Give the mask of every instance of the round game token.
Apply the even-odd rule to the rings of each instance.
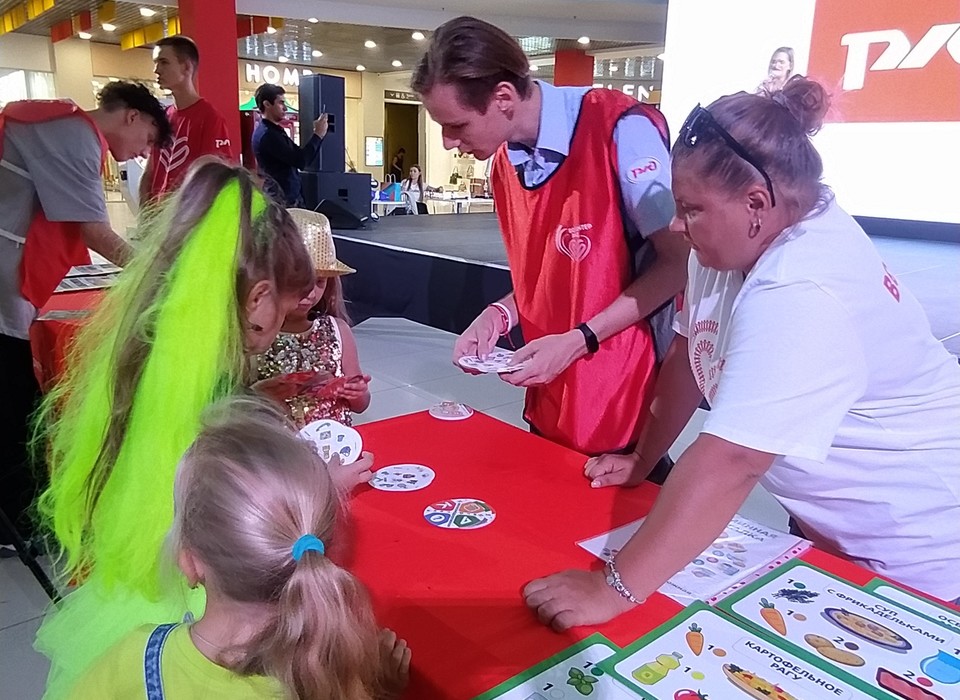
[[[423,514],[428,523],[437,527],[451,529],[476,529],[484,527],[493,522],[497,513],[485,502],[477,499],[467,498],[457,498],[434,503],[424,509]]]
[[[457,421],[464,420],[471,417],[474,413],[473,409],[466,405],[461,403],[444,401],[429,408],[429,415],[440,420],[449,421]]]
[[[511,373],[522,369],[526,363],[522,363],[514,365],[509,364],[514,354],[512,351],[496,348],[483,360],[473,355],[466,355],[459,358],[458,363],[461,367],[483,373]]]
[[[362,450],[362,438],[356,430],[332,420],[320,420],[308,424],[298,432],[300,436],[313,444],[320,457],[326,461],[330,460],[334,454],[339,455],[341,463],[345,465],[353,463],[360,457]]]
[[[426,466],[414,464],[399,464],[385,467],[376,471],[370,483],[373,488],[384,491],[415,491],[425,488],[431,484],[435,477],[435,471]]]

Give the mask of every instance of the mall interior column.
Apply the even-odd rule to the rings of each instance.
[[[79,39],[66,39],[52,44],[55,89],[57,97],[70,99],[83,109],[87,110],[96,108],[96,99],[93,86],[93,72],[90,42]]]
[[[581,50],[573,49],[555,51],[554,82],[555,86],[589,86],[593,84],[594,70],[594,57]]]
[[[198,77],[198,92],[222,114],[227,123],[234,152],[239,154],[241,142],[240,127],[238,58],[236,32],[236,9],[235,0],[179,0],[179,11],[182,33],[195,41],[198,47],[201,59]]]

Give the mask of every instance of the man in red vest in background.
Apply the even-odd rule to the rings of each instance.
[[[166,141],[170,131],[164,108],[145,86],[127,82],[111,82],[98,94],[98,108],[87,113],[68,100],[11,102],[0,111],[0,332],[0,508],[21,529],[28,532],[30,525],[26,512],[37,491],[27,456],[29,419],[40,393],[34,373],[28,332],[39,308],[44,305],[71,266],[90,263],[88,247],[120,266],[130,258],[131,246],[113,231],[108,220],[101,175],[108,149],[118,162],[144,154],[153,145]],[[0,533],[0,545],[8,545],[9,533]]]
[[[237,161],[235,145],[231,143],[225,119],[213,105],[198,94],[196,82],[200,59],[198,48],[191,38],[178,35],[160,39],[154,50],[154,62],[157,81],[161,88],[171,92],[175,105],[168,108],[167,114],[172,128],[172,140],[164,146],[155,145],[150,154],[148,163],[140,181],[140,203],[149,203],[178,188],[191,164],[203,155],[219,155],[230,161]]]
[[[689,248],[681,238],[666,231],[675,209],[670,187],[667,128],[659,111],[617,91],[576,87],[558,88],[530,78],[529,60],[515,40],[496,27],[468,16],[449,21],[437,30],[411,81],[433,119],[441,125],[445,147],[493,161],[491,183],[515,291],[485,309],[456,341],[454,361],[468,354],[484,358],[503,334],[519,323],[526,345],[515,354],[514,363],[526,363],[523,369],[501,376],[509,383],[527,388],[524,417],[536,433],[589,455],[633,452],[655,382],[657,355],[651,321],[667,329],[673,299],[684,287]],[[649,463],[659,481],[670,463],[656,454]]]

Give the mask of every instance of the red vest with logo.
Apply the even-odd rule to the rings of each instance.
[[[568,332],[609,306],[633,282],[633,262],[623,222],[617,150],[613,137],[618,120],[630,113],[647,115],[666,139],[666,125],[659,112],[617,91],[593,90],[585,93],[568,156],[546,181],[528,190],[509,160],[505,145],[496,154],[491,177],[497,212],[505,243],[524,340],[528,342],[548,335]],[[655,350],[648,322],[642,321],[602,342],[599,351],[575,362],[549,384],[527,390],[524,416],[544,437],[590,455],[631,447],[637,440],[656,378]]]
[[[37,308],[43,307],[71,267],[91,263],[79,222],[51,222],[45,217],[42,207],[38,206],[32,219],[26,235],[20,269],[21,294]],[[0,160],[2,156],[4,130],[7,122],[31,124],[74,116],[86,120],[97,135],[101,144],[101,171],[104,165],[108,147],[105,138],[93,120],[73,102],[66,100],[30,100],[8,103],[0,112]]]

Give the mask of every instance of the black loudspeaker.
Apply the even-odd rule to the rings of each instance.
[[[306,207],[327,214],[333,228],[359,228],[370,218],[371,208],[371,179],[369,174],[357,173],[303,172],[302,177],[302,192]],[[350,218],[341,215],[347,213]]]
[[[313,132],[313,123],[321,113],[326,112],[328,116],[328,130],[316,159],[306,167],[306,171],[341,173],[345,171],[345,131],[344,124],[345,102],[345,80],[341,77],[319,74],[310,74],[301,77],[299,85],[299,123],[301,144],[306,144]]]
[[[365,224],[365,221],[356,216],[339,203],[332,200],[322,200],[315,208],[316,211],[325,215],[329,221],[332,229],[337,230],[351,230],[363,228]]]

